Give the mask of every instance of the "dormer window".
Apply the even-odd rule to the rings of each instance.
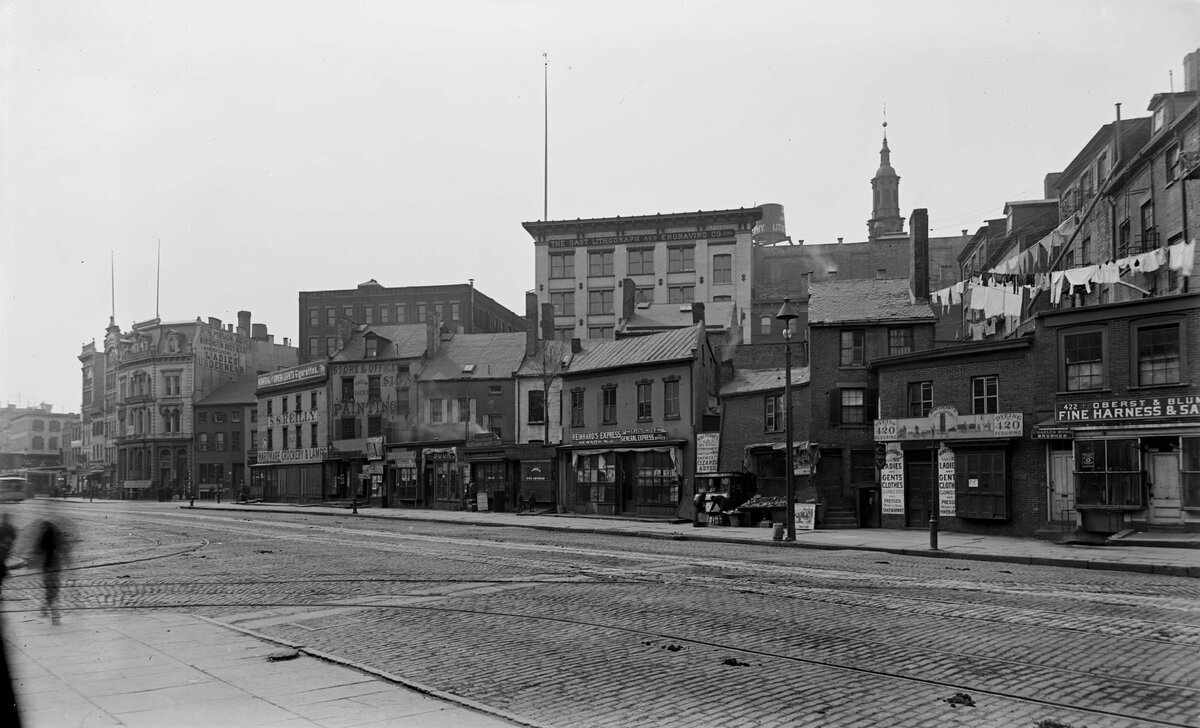
[[[1152,133],[1157,133],[1163,128],[1165,121],[1165,107],[1161,104],[1153,111],[1152,120]]]
[[[378,339],[374,337],[367,337],[365,340],[365,358],[376,358],[378,355]]]

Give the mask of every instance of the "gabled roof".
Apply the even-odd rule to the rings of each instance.
[[[630,337],[617,340],[585,340],[581,342],[582,351],[574,355],[568,368],[563,372],[564,376],[601,370],[632,366],[690,360],[694,358],[701,342],[702,326],[698,325],[661,333]]]
[[[554,374],[562,371],[566,366],[571,356],[570,342],[552,339],[538,341],[538,348],[532,357],[526,356],[523,360],[517,372],[518,377],[541,377],[544,371],[549,374]]]
[[[256,378],[247,377],[242,379],[229,382],[223,385],[204,398],[196,401],[196,406],[214,406],[252,404],[256,402],[256,391],[257,383]]]
[[[418,375],[421,380],[507,379],[513,377],[523,361],[526,342],[526,333],[486,333],[482,334],[457,334],[442,343],[436,354],[430,358]]]
[[[900,321],[935,321],[936,317],[929,303],[915,301],[911,293],[908,279],[883,279],[846,280],[812,283],[810,287],[809,311],[808,320],[810,325],[831,324],[855,322]]]
[[[397,359],[416,358],[424,355],[427,344],[427,324],[398,324],[396,325],[371,325],[354,332],[346,346],[332,357],[332,361],[338,362],[362,360],[364,356],[363,340],[370,335],[380,340],[375,359]]]
[[[773,369],[759,370],[743,369],[736,371],[732,379],[720,387],[720,393],[722,397],[785,389],[786,369]],[[793,367],[791,380],[792,386],[807,385],[810,380],[810,367]]]

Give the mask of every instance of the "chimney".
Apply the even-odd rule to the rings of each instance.
[[[266,324],[257,323],[252,325],[251,329],[252,333],[252,339],[256,341],[264,341],[268,339],[268,332]]]
[[[582,352],[581,340],[576,337],[571,339],[571,352],[574,354],[578,354]]]
[[[243,310],[238,312],[238,316],[237,333],[242,336],[248,338],[251,333],[251,312]]]
[[[541,338],[546,341],[555,339],[554,320],[554,306],[550,303],[543,303],[541,306]]]
[[[929,226],[927,209],[919,208],[914,210],[909,220],[911,243],[911,254],[910,283],[912,292],[915,298],[928,300],[929,296]]]
[[[837,240],[838,244],[842,244],[844,238],[842,237],[838,237]]]
[[[437,317],[430,313],[426,319],[426,349],[425,353],[427,357],[433,357],[438,349],[440,342],[440,329]]]
[[[622,281],[622,312],[621,316],[624,321],[628,322],[631,318],[636,308],[636,286],[633,280],[625,277]]]
[[[1200,49],[1197,50],[1184,56],[1184,83],[1183,92],[1200,92]]]
[[[214,317],[209,317],[208,324],[211,328],[220,330],[224,327],[221,320]]]
[[[702,302],[694,302],[692,305],[692,321],[693,325],[698,324],[705,324],[705,304]]]
[[[536,292],[530,291],[526,293],[525,309],[526,321],[526,347],[525,352],[526,356],[531,357],[537,352],[538,330],[538,312],[539,308],[538,299]]]

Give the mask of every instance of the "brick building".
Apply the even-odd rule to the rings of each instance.
[[[255,390],[256,380],[240,379],[226,384],[195,402],[193,407],[195,447],[192,481],[195,485],[190,494],[178,493],[182,497],[192,496],[204,500],[233,499],[248,494],[249,478],[247,471],[247,456],[253,449],[257,418]]]

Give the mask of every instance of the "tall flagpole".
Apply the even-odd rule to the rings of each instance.
[[[156,319],[160,318],[159,307],[160,284],[161,272],[161,240],[158,240],[157,247],[156,281]]]
[[[548,52],[543,52],[544,64],[544,207],[543,220],[548,222]]]
[[[110,250],[110,285],[111,307],[110,322],[115,322],[115,264],[114,260],[115,254],[113,250]]]

